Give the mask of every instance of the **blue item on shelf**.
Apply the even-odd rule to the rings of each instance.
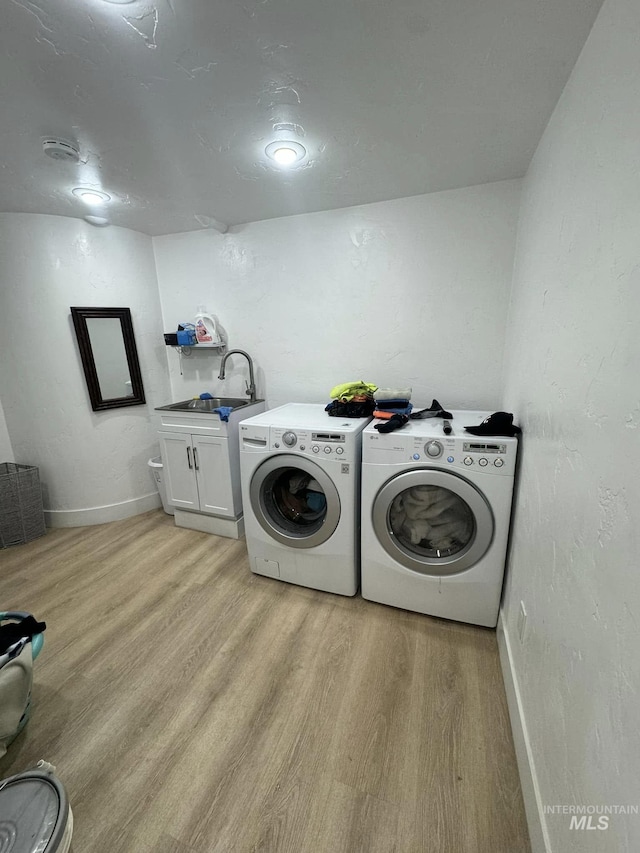
[[[195,329],[189,329],[185,328],[177,331],[177,340],[179,346],[191,346],[197,344]]]

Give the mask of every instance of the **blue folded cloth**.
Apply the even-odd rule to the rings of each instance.
[[[376,405],[376,409],[385,412],[387,412],[392,414],[405,415],[409,416],[413,408],[413,406],[410,402],[403,406],[394,407],[387,405],[383,406],[378,402]]]
[[[229,416],[233,410],[233,408],[228,406],[221,406],[212,410],[219,414],[222,421],[228,422]]]
[[[375,400],[376,408],[379,409],[405,408],[410,405],[411,405],[409,399],[405,398],[389,398],[383,399],[379,398]]]

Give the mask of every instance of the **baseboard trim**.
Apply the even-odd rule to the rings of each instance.
[[[237,518],[225,518],[183,510],[176,508],[174,518],[176,526],[182,527],[232,539],[244,539],[244,519],[242,515]]]
[[[160,494],[156,491],[147,495],[114,504],[84,509],[68,510],[45,510],[44,513],[46,526],[52,528],[78,527],[102,524],[125,519],[162,506]]]
[[[530,837],[532,853],[552,853],[543,811],[533,755],[526,724],[516,672],[513,663],[510,640],[506,628],[506,622],[501,609],[498,622],[497,634],[499,653],[509,712],[524,803]]]

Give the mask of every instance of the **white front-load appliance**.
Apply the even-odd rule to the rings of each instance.
[[[323,404],[291,403],[240,422],[240,463],[246,539],[251,570],[255,573],[311,588],[351,596],[357,593],[360,579],[359,548],[361,435],[370,418],[336,418],[328,415]]]
[[[518,441],[511,437],[480,437],[465,431],[464,425],[477,426],[491,413],[475,411],[452,411],[451,434],[445,434],[443,419],[412,420],[402,429],[381,435],[371,423],[363,432],[362,467],[362,596],[370,600],[442,618],[493,627],[497,622],[507,552]]]

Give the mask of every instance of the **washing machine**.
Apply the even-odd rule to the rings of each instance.
[[[412,420],[400,430],[381,435],[371,423],[363,432],[362,465],[361,585],[363,598],[400,608],[462,622],[494,627],[497,623],[509,534],[518,440],[514,437],[480,437],[465,431],[464,425],[478,426],[491,412],[452,411],[451,434],[445,434],[443,419]]]
[[[362,432],[372,418],[335,418],[328,415],[323,404],[291,403],[239,422],[241,480],[246,538],[251,570],[255,573],[307,587],[352,597],[358,591],[360,578],[359,552],[360,542],[360,475]]]

